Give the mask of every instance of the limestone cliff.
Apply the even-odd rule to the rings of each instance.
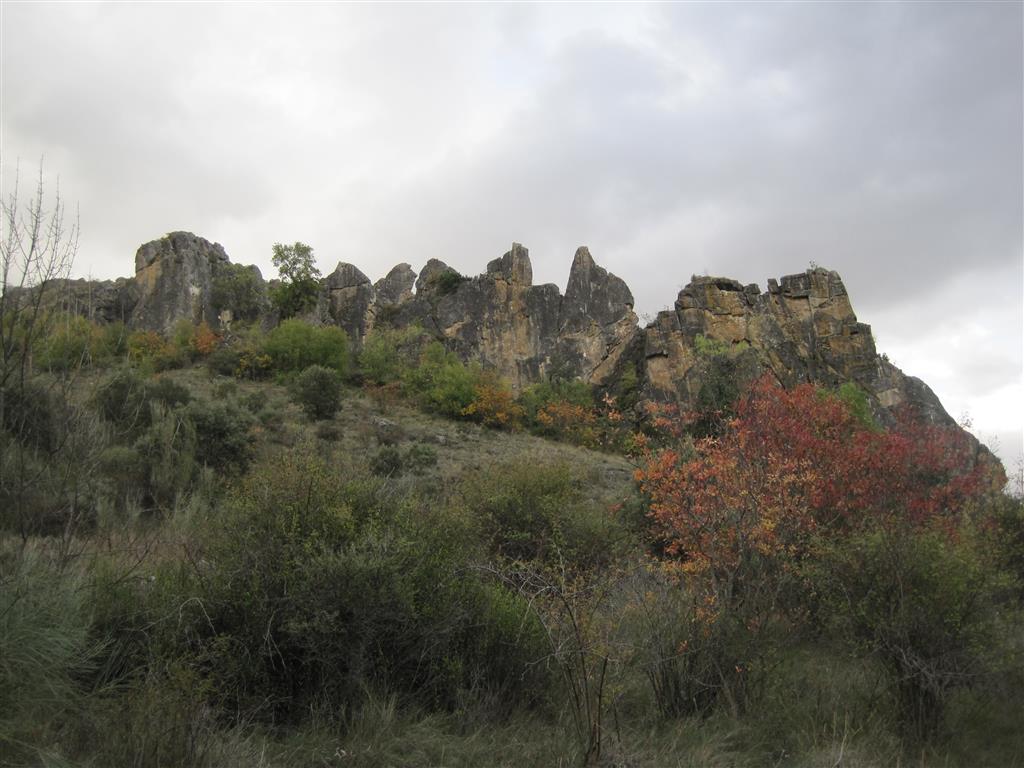
[[[629,381],[641,399],[695,404],[708,370],[699,348],[708,343],[733,350],[731,370],[744,380],[768,372],[786,386],[807,381],[830,387],[853,381],[869,394],[872,406],[883,421],[895,407],[908,403],[930,422],[953,423],[934,394],[922,381],[905,375],[876,351],[870,327],[858,320],[839,274],[818,268],[768,281],[767,291],[723,277],[695,277],[678,295],[673,309],[661,312],[647,327],[639,328],[630,290],[624,281],[598,265],[587,248],[580,247],[573,258],[564,296],[556,285],[535,285],[528,249],[517,243],[476,277],[462,277],[440,260],[430,259],[417,274],[409,264],[400,264],[375,283],[354,265],[342,263],[322,281],[318,306],[309,319],[345,328],[357,348],[374,328],[418,324],[464,358],[494,369],[518,388],[551,376],[578,377],[600,387],[621,389]],[[135,279],[101,283],[69,281],[62,293],[66,307],[103,321],[126,320],[132,327],[168,332],[178,320],[217,322],[212,295],[213,281],[230,268],[224,248],[187,232],[175,232],[138,248]]]

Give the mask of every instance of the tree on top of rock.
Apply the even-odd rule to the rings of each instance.
[[[312,247],[297,241],[292,245],[274,244],[272,261],[279,273],[282,283],[272,291],[272,300],[280,312],[282,318],[288,318],[308,310],[316,304],[321,274],[315,266]]]

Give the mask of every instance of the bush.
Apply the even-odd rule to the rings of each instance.
[[[293,397],[310,419],[323,420],[332,418],[341,406],[341,378],[335,370],[318,365],[312,365],[305,369],[296,379],[293,389]]]
[[[129,361],[138,366],[156,371],[161,371],[182,366],[185,361],[185,354],[183,350],[166,341],[158,333],[151,331],[135,331],[127,338],[128,355]]]
[[[240,473],[244,472],[252,458],[254,438],[252,430],[254,423],[252,416],[231,401],[212,403],[196,401],[186,409],[185,414],[195,429],[196,441],[196,460],[201,464],[217,470]]]
[[[299,372],[312,365],[318,365],[333,369],[342,377],[346,374],[349,364],[349,344],[347,335],[342,329],[333,326],[316,327],[297,319],[285,321],[269,333],[264,344],[263,350],[271,359],[274,368],[283,372]]]
[[[182,405],[187,405],[192,399],[191,393],[187,387],[165,376],[161,376],[147,385],[147,394],[153,401],[161,403],[167,407],[172,408]]]
[[[212,373],[224,376],[235,376],[239,366],[240,354],[236,349],[229,347],[221,347],[210,354],[206,359],[206,365],[208,370]]]
[[[407,370],[403,378],[403,387],[407,393],[417,398],[422,406],[428,410],[453,418],[464,417],[466,410],[473,402],[476,396],[476,390],[481,378],[481,372],[478,366],[466,366],[454,353],[446,351],[440,342],[432,342],[424,350],[420,357],[418,366]]]
[[[493,556],[515,560],[563,561],[581,568],[609,564],[623,539],[616,520],[604,510],[585,503],[581,492],[582,482],[566,464],[537,465],[533,462],[511,462],[467,475],[460,486],[462,501],[478,523],[483,544]]]
[[[431,280],[439,295],[444,296],[455,292],[461,284],[468,279],[452,268],[448,268],[433,276]]]
[[[102,418],[113,424],[124,434],[138,435],[149,427],[152,420],[151,406],[149,400],[149,392],[145,381],[138,373],[129,368],[122,368],[107,379],[98,389],[93,400]]]
[[[141,462],[142,482],[141,486],[147,505],[162,510],[173,510],[181,498],[191,487],[196,467],[196,458],[200,448],[193,423],[179,412],[157,409],[151,424],[142,436],[135,442],[134,449]],[[130,465],[124,468],[125,473],[130,471]],[[123,453],[122,458],[128,460],[128,456]],[[201,404],[191,405],[190,410]]]
[[[212,282],[211,300],[216,312],[230,310],[235,320],[255,320],[267,302],[264,286],[257,270],[240,264],[225,264],[219,266]]]
[[[389,477],[401,475],[403,468],[403,458],[398,448],[390,445],[382,447],[374,457],[370,460],[370,469],[373,474],[384,477]]]
[[[255,468],[228,497],[219,520],[205,534],[208,567],[203,571],[203,603],[209,614],[195,616],[191,631],[199,634],[212,694],[227,712],[256,713],[278,722],[307,715],[311,705],[357,709],[366,691],[381,687],[406,693],[427,704],[451,706],[459,690],[473,686],[521,689],[537,675],[526,668],[527,640],[537,637],[517,613],[518,603],[502,605],[501,597],[481,585],[461,559],[466,532],[458,519],[437,510],[417,509],[411,498],[398,496],[384,481],[339,472],[307,454],[291,453]]]
[[[398,381],[401,377],[404,370],[415,366],[425,344],[429,337],[421,328],[414,326],[402,330],[376,329],[365,338],[359,357],[359,365],[365,379],[375,384],[382,385]]]
[[[462,414],[491,427],[509,429],[517,428],[520,424],[524,413],[523,408],[514,401],[514,397],[508,385],[492,372],[483,372],[478,375],[474,390],[473,400],[464,410]]]
[[[992,649],[997,616],[994,597],[998,581],[968,542],[951,540],[947,534],[897,529],[861,534],[844,542],[832,540],[823,544],[813,565],[808,570],[813,588],[821,597],[821,611],[826,624],[857,653],[877,660],[886,671],[904,734],[923,740],[939,731],[952,691],[979,679],[987,652]]]

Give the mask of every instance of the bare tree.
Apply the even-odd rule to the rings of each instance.
[[[32,349],[51,331],[53,295],[62,279],[68,278],[77,252],[79,229],[77,213],[69,225],[66,221],[66,210],[57,187],[51,202],[45,192],[43,171],[41,164],[35,191],[27,200],[20,197],[20,178],[16,168],[11,190],[2,200],[0,244],[0,503],[13,518],[6,521],[19,527],[23,540],[29,533],[29,517],[26,513],[33,490],[56,477],[51,459],[64,448],[72,429],[52,430],[53,425],[68,414],[55,413],[49,390],[36,388],[32,382]]]

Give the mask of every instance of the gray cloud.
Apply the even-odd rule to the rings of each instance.
[[[1023,136],[1022,5],[1009,3],[757,4],[450,6],[3,3],[3,162],[46,160],[68,198],[81,203],[83,234],[78,269],[101,277],[130,273],[136,245],[173,229],[188,229],[223,243],[234,259],[270,268],[270,244],[298,239],[314,244],[323,269],[348,259],[375,277],[397,262],[438,257],[473,273],[517,239],[531,247],[537,279],[564,284],[574,247],[588,243],[599,260],[630,283],[642,313],[668,306],[691,273],[725,273],[747,282],[804,269],[811,260],[842,272],[861,318],[875,326],[883,350],[935,349],[960,328],[981,328],[941,369],[909,353],[908,373],[927,372],[952,413],[1020,384]]]

